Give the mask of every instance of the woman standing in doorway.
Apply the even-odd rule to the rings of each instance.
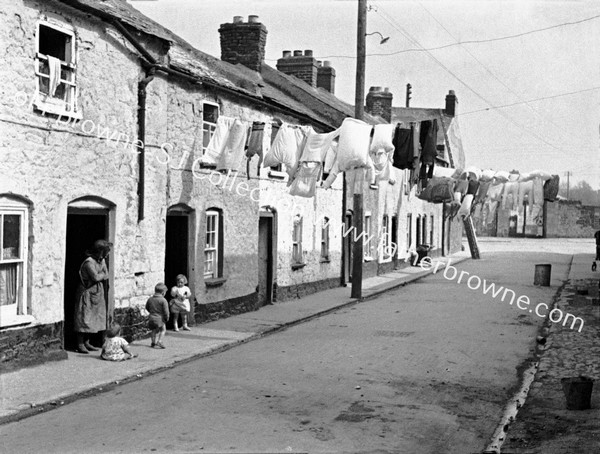
[[[107,329],[107,313],[104,281],[108,279],[109,275],[105,260],[109,253],[112,244],[104,240],[96,240],[92,249],[86,252],[87,258],[82,264],[79,271],[80,281],[76,295],[75,317],[74,328],[77,334],[77,352],[86,354],[99,349],[90,344],[90,335]]]

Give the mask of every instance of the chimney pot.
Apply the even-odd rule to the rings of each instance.
[[[238,24],[243,23],[243,16],[234,16],[233,18],[233,22],[234,24]]]
[[[259,16],[257,15],[249,15],[248,18],[248,23],[259,23]]]
[[[303,56],[303,54],[302,50],[294,50],[293,52],[293,56]]]
[[[322,61],[317,61],[317,65],[318,67],[322,67],[323,63]]]
[[[458,101],[456,96],[454,90],[449,90],[449,92],[445,99],[445,114],[449,116],[455,116],[456,114],[457,107]]]
[[[283,58],[287,58],[291,57],[292,53],[290,50],[284,50],[282,54]]]
[[[384,87],[383,91],[386,93],[389,93],[389,87]]]
[[[313,56],[313,51],[311,50],[305,50],[304,52],[304,56],[311,57]]]
[[[331,62],[329,61],[323,61],[323,67],[331,67]]]

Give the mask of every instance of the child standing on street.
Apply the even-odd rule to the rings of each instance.
[[[157,347],[162,349],[167,348],[163,345],[162,340],[166,332],[166,323],[169,319],[169,307],[165,295],[169,288],[162,282],[156,285],[154,295],[147,300],[146,309],[149,313],[149,320],[148,325],[151,330],[151,348]]]
[[[171,289],[171,295],[173,298],[170,303],[170,309],[174,316],[173,321],[175,331],[179,331],[178,322],[179,314],[181,314],[183,323],[182,329],[188,331],[190,330],[187,323],[187,317],[190,311],[190,303],[189,299],[191,296],[191,291],[187,285],[188,281],[185,275],[180,274],[176,278],[177,285]]]
[[[112,361],[122,361],[137,357],[137,354],[132,354],[128,347],[128,342],[120,336],[121,326],[117,323],[113,323],[110,328],[106,332],[106,340],[103,346],[101,356],[102,359]]]

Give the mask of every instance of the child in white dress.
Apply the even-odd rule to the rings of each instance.
[[[190,311],[190,303],[191,291],[187,285],[188,281],[185,275],[180,274],[176,278],[177,285],[171,289],[171,295],[173,298],[170,303],[170,311],[174,316],[173,318],[174,330],[179,332],[178,324],[179,314],[181,314],[183,325],[182,329],[188,331],[190,330],[187,323],[187,318]]]

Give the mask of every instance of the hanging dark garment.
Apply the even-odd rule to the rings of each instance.
[[[406,128],[402,128],[399,123],[396,127],[393,140],[394,150],[392,165],[397,168],[402,169],[414,169],[414,135],[413,128],[408,129]]]
[[[421,162],[430,165],[434,163],[437,155],[437,140],[438,128],[437,119],[429,120],[421,122],[420,129],[421,158]]]
[[[479,187],[480,183],[476,180],[472,179],[473,180],[469,180],[468,184],[467,195],[471,194],[471,195],[475,196]]]
[[[260,176],[260,170],[263,158],[263,142],[265,122],[261,122],[255,121],[253,124],[248,138],[246,151],[247,163],[247,179],[250,179],[250,162],[252,158],[255,154],[258,154],[259,158],[257,169],[257,176]]]
[[[550,179],[545,182],[544,187],[544,200],[551,202],[555,201],[559,191],[559,187],[560,179],[558,175],[553,175]]]

